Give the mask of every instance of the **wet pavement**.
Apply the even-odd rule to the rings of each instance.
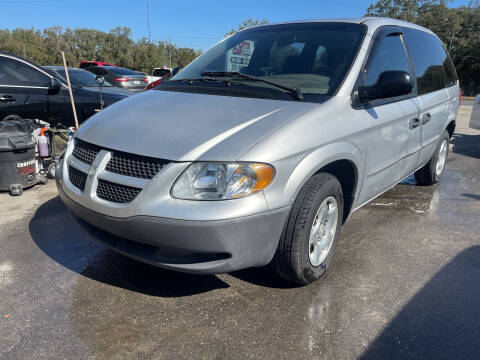
[[[294,287],[274,276],[267,267],[214,276],[198,276],[171,272],[140,263],[117,254],[88,239],[72,221],[58,197],[53,183],[27,191],[20,199],[0,193],[0,359],[211,359],[357,359],[473,359],[480,357],[480,132],[468,128],[472,106],[462,106],[445,173],[439,185],[431,187],[417,186],[411,177],[354,214],[343,228],[335,259],[330,270],[323,280],[305,287]]]

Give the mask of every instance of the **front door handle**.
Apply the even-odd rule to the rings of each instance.
[[[410,130],[412,130],[420,126],[421,122],[418,118],[415,118],[410,121],[410,125],[409,126]]]
[[[15,98],[10,95],[0,95],[0,102],[7,102],[5,103],[15,102],[16,100]]]
[[[425,113],[424,115],[423,113],[422,120],[422,125],[424,125],[428,123],[431,119],[432,117],[430,113]]]

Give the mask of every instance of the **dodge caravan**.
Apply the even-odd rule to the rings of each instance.
[[[109,107],[83,124],[69,144],[56,171],[60,196],[87,233],[120,253],[157,266],[187,272],[209,274],[271,264],[281,277],[300,284],[307,284],[322,276],[331,263],[342,225],[352,213],[414,172],[418,184],[432,185],[438,182],[444,170],[459,103],[459,86],[455,69],[441,41],[430,30],[405,22],[383,18],[363,18],[286,23],[260,26],[241,31],[223,40],[199,57],[170,80],[147,92],[127,99]]]

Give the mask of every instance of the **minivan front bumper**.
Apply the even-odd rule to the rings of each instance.
[[[179,271],[204,274],[224,273],[245,268],[267,265],[273,257],[290,211],[290,206],[249,216],[223,220],[184,220],[150,216],[133,216],[125,218],[117,218],[93,211],[72,200],[62,189],[61,183],[57,179],[57,185],[60,196],[80,226],[92,237],[116,251],[125,255],[156,266]]]

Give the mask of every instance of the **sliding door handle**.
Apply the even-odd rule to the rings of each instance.
[[[417,118],[415,118],[411,120],[409,125],[409,129],[412,130],[420,126],[421,125],[421,121]]]
[[[432,117],[430,113],[425,113],[424,115],[423,113],[422,120],[422,125],[424,125],[428,123],[431,119]]]

